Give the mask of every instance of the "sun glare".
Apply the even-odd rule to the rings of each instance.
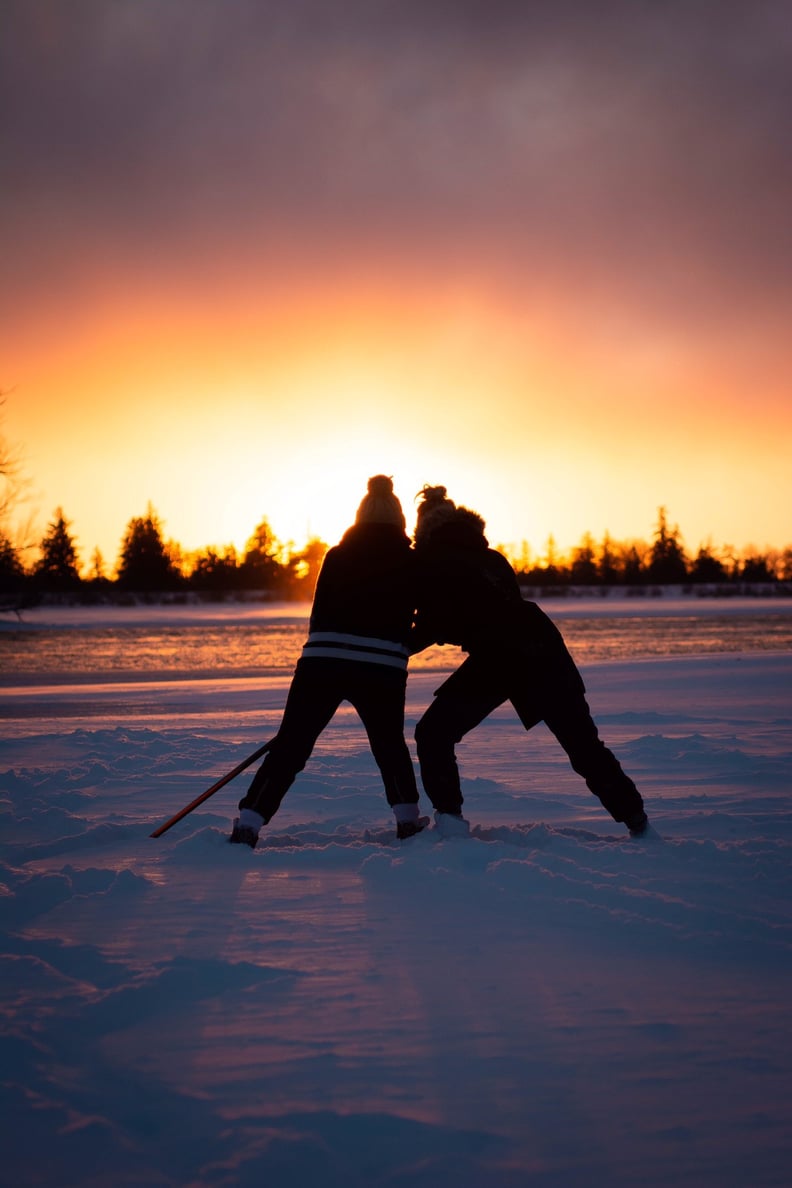
[[[277,484],[279,494],[270,502],[268,516],[272,528],[281,541],[301,543],[316,536],[329,544],[335,544],[354,521],[359,503],[365,494],[369,477],[380,472],[391,476],[405,516],[407,534],[413,535],[418,495],[425,484],[443,484],[456,502],[474,508],[494,524],[503,519],[504,492],[492,467],[441,447],[419,447],[407,439],[376,433],[339,434],[325,443],[309,447]]]
[[[224,515],[229,537],[237,543],[251,533],[251,516],[260,508],[280,542],[300,546],[315,536],[333,545],[352,523],[370,476],[379,473],[390,475],[404,511],[407,531],[412,534],[416,510],[415,496],[426,483],[446,485],[459,502],[492,504],[492,460],[461,445],[453,424],[447,427],[437,423],[440,407],[450,399],[434,373],[421,375],[404,351],[399,361],[367,345],[368,349],[311,352],[296,372],[278,376],[278,406],[254,401],[238,393],[231,403],[248,408],[246,439],[237,441],[233,484],[226,487]],[[462,415],[462,385],[458,380],[454,386]]]
[[[432,481],[429,460],[408,441],[390,433],[360,430],[351,426],[323,440],[314,439],[300,449],[298,458],[284,464],[281,479],[277,482],[278,494],[271,504],[272,526],[279,538],[300,543],[317,536],[329,544],[336,543],[354,520],[360,501],[366,493],[368,478],[381,472],[392,477],[395,491],[402,504],[408,533],[412,532],[415,516],[414,497],[425,482]]]

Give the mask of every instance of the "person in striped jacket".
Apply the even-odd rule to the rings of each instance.
[[[415,605],[415,560],[405,528],[405,518],[389,476],[372,476],[353,525],[345,533],[341,541],[326,554],[316,586],[307,637],[291,683],[280,728],[241,802],[229,841],[255,847],[261,827],[272,819],[293,781],[307,763],[318,738],[344,700],[352,704],[363,724],[395,818],[398,838],[411,837],[429,822],[419,815],[419,798],[414,768],[404,737],[404,711],[410,631]]]

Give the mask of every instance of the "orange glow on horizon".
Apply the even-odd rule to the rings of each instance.
[[[482,512],[492,541],[542,554],[551,533],[563,552],[584,535],[650,539],[658,506],[666,504],[692,550],[705,540],[785,545],[789,532],[772,513],[772,486],[786,468],[784,442],[792,439],[789,408],[773,426],[751,425],[736,405],[739,383],[696,355],[694,343],[643,331],[625,339],[615,327],[563,317],[558,308],[460,284],[436,288],[425,279],[404,277],[403,288],[362,285],[331,291],[298,283],[281,289],[277,303],[241,286],[235,295],[136,294],[79,308],[47,340],[46,352],[32,352],[32,333],[17,339],[13,394],[6,409],[9,432],[24,444],[42,529],[55,506],[64,507],[86,564],[97,545],[112,568],[126,524],[151,502],[165,523],[165,534],[189,550],[232,544],[240,551],[263,516],[281,541],[300,547],[313,535],[333,544],[352,521],[370,473],[391,473],[411,531],[414,519],[413,497],[425,482],[446,484],[452,497]],[[747,523],[744,493],[724,488],[723,472],[738,475],[757,448],[763,451],[767,489],[762,520]]]

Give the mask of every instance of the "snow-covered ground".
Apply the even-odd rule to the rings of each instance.
[[[526,736],[509,708],[499,711],[459,747],[472,839],[442,841],[432,831],[398,844],[361,727],[351,710],[340,711],[256,852],[225,843],[245,774],[157,840],[149,833],[269,737],[279,721],[287,679],[183,681],[0,690],[0,770],[3,950],[0,988],[3,1186],[265,1185],[269,1188],[668,1188],[768,1188],[792,1183],[792,654],[719,656],[594,665],[584,669],[595,718],[645,796],[656,836],[630,841],[596,803],[543,726]],[[408,735],[440,678],[419,672],[408,683]]]

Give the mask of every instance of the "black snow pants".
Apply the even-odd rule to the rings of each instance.
[[[640,816],[644,803],[633,781],[624,772],[614,754],[602,743],[585,698],[584,682],[565,648],[553,661],[522,659],[494,660],[490,656],[470,655],[437,691],[433,702],[416,725],[415,736],[423,788],[437,811],[460,813],[463,800],[454,745],[505,701],[511,703],[527,731],[543,720],[566,752],[573,769],[581,776],[615,821],[622,822]]]
[[[407,671],[372,663],[322,658],[301,658],[297,663],[279,730],[239,807],[256,810],[267,822],[273,817],[296,776],[306,765],[318,738],[343,701],[348,701],[357,712],[366,730],[372,753],[381,773],[388,802],[391,806],[402,803],[417,804],[419,798],[414,768],[404,736],[404,712]]]

